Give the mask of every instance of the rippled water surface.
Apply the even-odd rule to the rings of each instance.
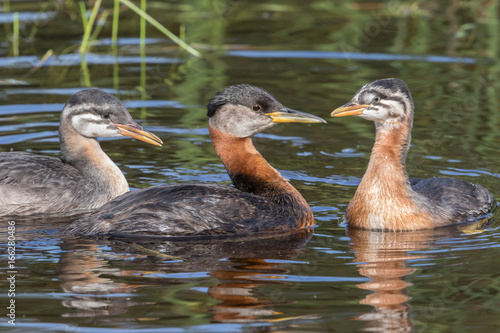
[[[229,179],[209,140],[205,107],[209,98],[227,85],[244,82],[264,87],[289,107],[325,117],[327,124],[281,124],[255,137],[255,146],[306,198],[314,211],[317,225],[313,233],[303,232],[276,238],[217,241],[154,242],[60,237],[59,232],[73,219],[16,218],[16,326],[7,323],[8,290],[7,219],[0,220],[2,259],[0,289],[1,329],[16,332],[342,332],[366,331],[473,332],[497,331],[500,326],[500,248],[499,215],[472,226],[402,233],[346,231],[341,218],[364,172],[374,140],[374,124],[360,118],[329,119],[330,111],[347,102],[362,85],[383,77],[398,77],[408,82],[416,107],[412,145],[407,163],[408,173],[416,177],[451,176],[483,185],[500,198],[500,132],[500,46],[499,1],[313,1],[278,2],[274,1],[147,1],[147,12],[203,54],[199,59],[183,50],[148,23],[141,44],[139,16],[122,4],[116,43],[112,39],[113,2],[102,3],[87,54],[78,53],[83,34],[80,6],[76,1],[3,1],[0,18],[0,151],[25,151],[59,157],[58,132],[60,110],[69,97],[86,86],[99,87],[123,99],[136,121],[162,138],[165,143],[161,149],[131,139],[101,139],[102,147],[124,172],[133,190],[160,184],[203,181],[229,184]],[[19,41],[13,39],[15,12],[19,13]],[[90,16],[92,1],[85,3]]]

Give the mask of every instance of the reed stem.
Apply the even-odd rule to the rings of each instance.
[[[169,30],[148,14],[128,0],[119,0],[124,4],[139,15],[144,18],[152,25],[168,37],[174,42],[191,54],[197,57],[201,57],[201,53],[196,50],[187,44],[179,38]]]
[[[86,14],[86,9],[84,4],[80,1],[80,8],[82,12],[82,21],[84,28],[84,36],[83,36],[79,52],[81,57],[81,63],[82,85],[86,87],[91,87],[90,74],[88,66],[85,55],[88,50],[89,39],[91,35],[92,28],[98,13],[102,0],[96,0],[89,19],[87,21]]]
[[[114,0],[113,16],[112,27],[111,45],[112,51],[114,57],[113,72],[113,86],[116,94],[118,98],[120,98],[119,83],[119,67],[118,50],[117,41],[118,37],[119,19],[119,6],[120,0]]]
[[[13,37],[12,46],[13,56],[15,57],[19,56],[19,13],[15,11],[14,15],[13,26]]]
[[[96,0],[89,19],[87,22],[86,16],[86,12],[82,12],[82,21],[84,25],[84,36],[83,36],[81,45],[80,50],[80,54],[85,54],[88,50],[88,44],[91,34],[92,28],[94,24],[96,18],[102,2],[102,0]],[[81,6],[82,2],[80,2]]]

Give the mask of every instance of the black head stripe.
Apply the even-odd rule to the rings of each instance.
[[[239,84],[228,87],[219,92],[209,100],[207,107],[207,116],[211,117],[216,113],[217,109],[226,104],[241,105],[251,108],[255,104],[261,105],[263,109],[265,109],[277,103],[270,93],[263,89],[258,87],[247,84]]]

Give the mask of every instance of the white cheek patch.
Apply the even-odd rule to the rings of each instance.
[[[381,105],[377,105],[372,109],[368,108],[362,113],[361,117],[371,121],[384,122],[395,122],[399,121],[399,119],[403,114],[403,108],[400,102],[396,101],[388,100],[384,100]]]
[[[397,118],[396,120],[397,120],[404,115],[404,106],[400,101],[390,100],[389,100],[384,102],[385,103],[387,107],[386,108],[387,112],[384,116],[392,118],[392,119]]]
[[[109,128],[109,124],[105,124],[100,116],[92,114],[83,114],[72,117],[71,121],[72,125],[77,132],[86,137],[114,137],[121,136],[119,133],[117,128]]]

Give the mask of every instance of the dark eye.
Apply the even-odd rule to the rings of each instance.
[[[374,103],[379,102],[381,100],[380,97],[375,97],[373,100]]]
[[[110,117],[110,115],[108,114],[104,114],[103,117],[105,119],[109,119]]]
[[[259,111],[263,108],[258,104],[256,104],[252,106],[252,110],[255,111]]]

